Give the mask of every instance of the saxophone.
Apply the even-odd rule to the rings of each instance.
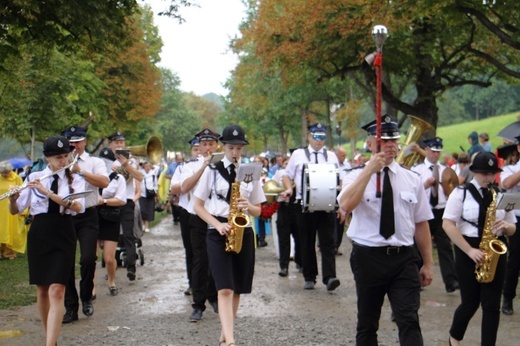
[[[240,211],[237,204],[237,200],[240,196],[240,182],[233,182],[231,187],[230,202],[229,200],[230,207],[228,219],[228,223],[232,226],[226,239],[226,246],[225,251],[230,252],[236,253],[236,254],[240,253],[242,246],[244,229],[250,222],[248,215]]]
[[[492,201],[487,210],[485,220],[482,237],[479,248],[485,255],[484,261],[475,265],[475,270],[476,278],[479,283],[489,283],[493,281],[500,256],[507,252],[507,247],[504,242],[496,238],[499,238],[492,233],[492,226],[496,218],[497,194],[495,190],[491,186],[490,191],[492,195]]]

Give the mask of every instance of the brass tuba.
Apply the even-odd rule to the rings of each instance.
[[[398,154],[396,158],[396,162],[408,168],[412,167],[412,166],[420,161],[421,155],[413,152],[407,155],[405,152],[405,148],[413,142],[417,142],[426,131],[433,129],[433,126],[423,120],[415,116],[407,115],[410,120],[411,124],[404,142],[401,143],[401,150]]]
[[[482,234],[482,238],[478,248],[486,255],[484,261],[475,265],[475,270],[476,278],[479,283],[489,283],[493,281],[500,256],[507,252],[507,246],[492,233],[492,226],[496,218],[497,193],[493,187],[490,187],[490,192],[492,195],[492,201],[486,211],[486,215]]]
[[[150,136],[145,145],[130,146],[126,148],[135,156],[147,157],[149,161],[153,164],[157,164],[161,162],[161,160],[163,153],[163,149],[162,144],[159,138],[155,136]]]

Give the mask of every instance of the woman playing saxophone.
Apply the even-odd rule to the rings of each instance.
[[[241,294],[251,293],[255,258],[254,237],[251,225],[242,225],[238,238],[234,235],[233,227],[228,221],[229,216],[247,214],[254,216],[260,216],[260,204],[266,200],[262,189],[260,181],[244,182],[236,183],[234,178],[243,149],[248,143],[245,138],[244,130],[238,125],[230,125],[225,128],[220,138],[226,156],[213,167],[207,167],[201,177],[194,193],[195,200],[194,209],[198,216],[208,224],[208,231],[206,237],[207,250],[211,271],[218,294],[218,310],[221,326],[219,345],[224,346],[235,346],[234,331],[234,323],[239,304]],[[239,192],[232,193],[232,185],[239,186]],[[226,246],[230,244],[233,251],[226,251]],[[229,243],[227,238],[235,238]]]
[[[460,186],[450,194],[443,217],[443,228],[455,245],[455,268],[459,279],[461,302],[455,311],[449,333],[449,345],[459,345],[465,334],[469,322],[480,305],[482,306],[481,345],[495,345],[500,317],[500,300],[505,274],[507,260],[505,254],[497,258],[496,268],[493,273],[483,273],[494,275],[494,279],[488,283],[480,282],[481,275],[475,275],[489,257],[490,253],[481,250],[481,240],[512,235],[516,230],[515,225],[516,219],[513,213],[502,210],[496,210],[495,202],[489,188],[496,188],[491,185],[494,181],[496,174],[502,171],[498,166],[497,157],[491,152],[480,152],[475,157],[472,164],[469,168],[474,174],[474,178],[470,183]]]

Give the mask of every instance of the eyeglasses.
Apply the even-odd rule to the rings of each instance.
[[[319,141],[324,141],[326,139],[326,135],[321,135],[313,134],[312,137],[314,140]]]

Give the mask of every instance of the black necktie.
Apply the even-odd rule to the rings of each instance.
[[[384,171],[384,177],[382,195],[381,217],[380,224],[380,234],[386,239],[392,236],[395,232],[394,208],[393,199],[393,190],[390,181],[389,172],[389,168],[385,166]]]
[[[229,188],[228,193],[226,197],[226,199],[229,203],[230,200],[231,192],[232,187],[231,189],[232,184],[235,182],[236,176],[235,166],[236,165],[232,164],[230,165],[229,166],[229,181],[228,179],[229,184]]]
[[[482,202],[479,206],[479,214],[478,225],[479,237],[482,237],[483,227],[484,227],[487,211],[488,208],[491,203],[492,199],[492,196],[488,188],[481,188],[483,201]]]
[[[435,179],[435,183],[433,184],[431,188],[430,203],[432,207],[435,207],[438,203],[438,192],[439,170],[437,165],[433,165],[429,167],[432,171],[432,175]]]
[[[60,208],[58,204],[49,198],[48,214],[49,213],[55,213],[55,214],[59,213]],[[54,174],[53,177],[54,179],[51,185],[51,191],[56,194],[58,193],[58,178],[59,178],[58,174]]]
[[[315,158],[315,162],[317,165],[318,161],[318,152],[314,152]]]

